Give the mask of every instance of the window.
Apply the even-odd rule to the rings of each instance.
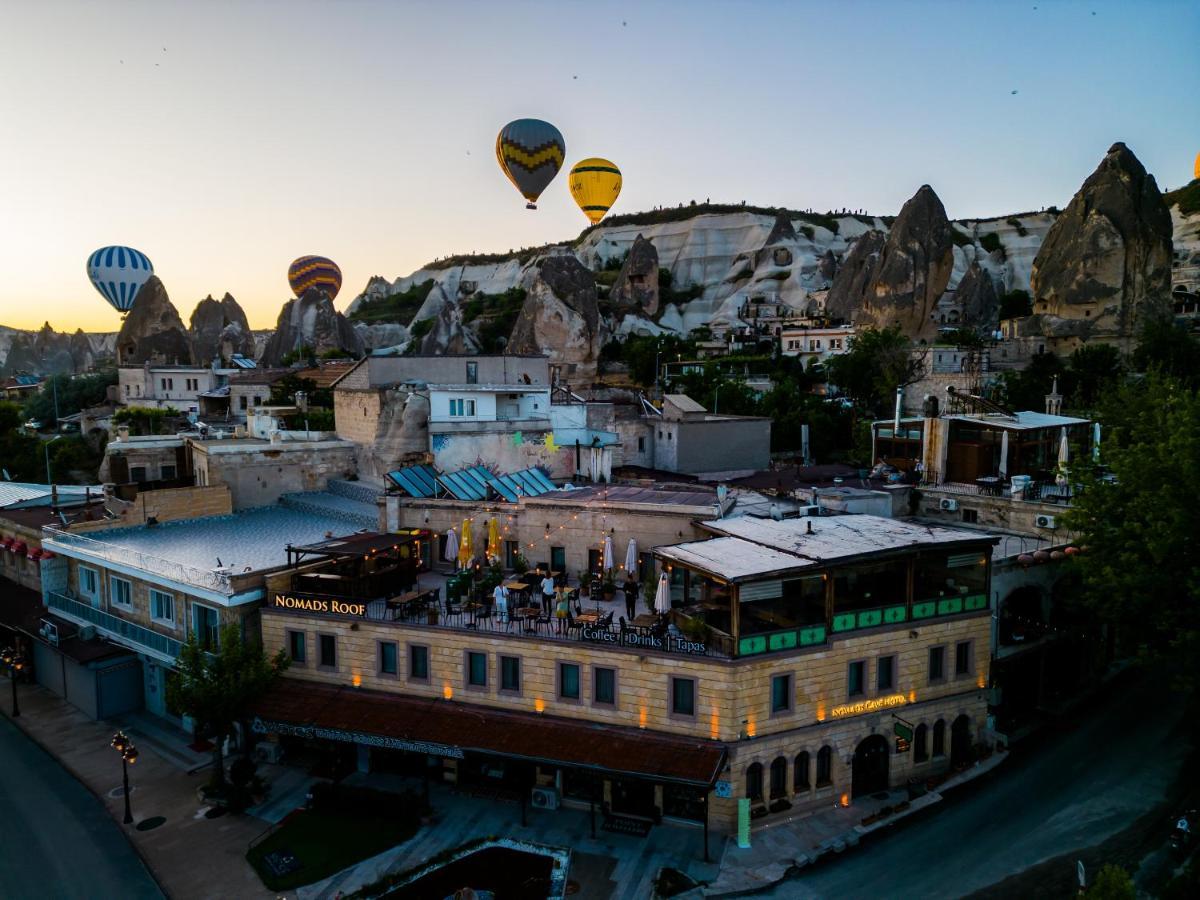
[[[963,641],[956,644],[955,653],[955,676],[970,676],[972,673],[972,641]]]
[[[449,401],[449,415],[455,417],[475,417],[476,403],[474,399],[455,398]]]
[[[319,665],[323,668],[335,669],[337,665],[336,646],[336,636],[322,633],[319,637]]]
[[[429,666],[429,649],[427,645],[409,644],[408,649],[409,663],[408,667],[409,679],[415,681],[428,681],[430,677]]]
[[[520,693],[520,658],[512,656],[501,656],[500,661],[501,691]]]
[[[752,801],[762,801],[763,797],[763,766],[759,763],[754,763],[746,768],[746,796]]]
[[[608,667],[593,667],[593,705],[606,705],[616,707],[616,670]]]
[[[202,649],[213,652],[219,648],[219,634],[220,624],[217,610],[193,602],[192,606],[193,616],[193,631]]]
[[[644,453],[646,448],[645,447],[645,436],[639,436],[637,448],[639,453]]]
[[[926,725],[922,723],[915,729],[913,742],[914,762],[923,762],[928,760],[928,743],[927,738],[928,730]]]
[[[287,633],[288,653],[293,663],[300,665],[304,664],[306,660],[306,637],[305,632],[290,630]]]
[[[149,593],[151,616],[153,620],[174,625],[175,618],[174,609],[174,598],[172,594],[153,589]]]
[[[110,604],[114,605],[123,606],[128,608],[132,606],[132,589],[131,582],[114,576],[110,576],[109,588]]]
[[[557,667],[557,695],[560,700],[576,702],[580,700],[580,668],[577,664],[569,663],[559,663]]]
[[[790,674],[772,676],[771,687],[771,714],[776,715],[792,712],[793,678]]]
[[[945,755],[945,734],[946,728],[944,720],[939,719],[934,723],[932,734],[932,755],[935,757],[940,757]]]
[[[466,362],[466,384],[476,384],[478,381],[478,362]]]
[[[91,598],[98,598],[98,576],[96,570],[82,566],[78,568],[79,586],[80,593]]]
[[[177,470],[176,465],[167,465],[165,464],[160,467],[160,478],[163,480],[172,480],[176,478]]]
[[[466,682],[468,687],[485,688],[487,684],[487,658],[485,653],[473,651],[466,651],[465,667],[466,671]]]
[[[772,800],[785,797],[787,793],[787,771],[788,767],[787,760],[781,756],[773,761],[770,768],[770,796]]]
[[[398,675],[398,646],[396,642],[388,641],[379,641],[378,646],[378,668],[379,674],[394,677]]]
[[[963,509],[961,512],[961,517],[963,522],[973,524],[978,522],[978,511],[975,509]]]
[[[818,752],[816,768],[816,787],[824,787],[832,784],[832,749],[828,746],[824,746]]]
[[[516,558],[520,550],[519,542],[510,540],[504,541],[504,564],[505,568],[511,569],[515,568]]]
[[[810,789],[809,773],[810,769],[810,755],[806,750],[797,755],[794,762],[793,781],[793,790],[797,793]]]
[[[131,479],[133,482],[142,483],[147,481],[147,470],[145,466],[132,466],[129,470]]]
[[[167,379],[161,378],[160,380],[161,390],[166,391],[167,387]]]
[[[929,649],[929,682],[934,683],[944,680],[945,676],[945,647],[941,646],[936,646]]]
[[[239,405],[241,410],[245,411],[248,407],[248,399],[245,395],[239,396]]]
[[[862,696],[865,692],[866,662],[861,660],[849,663],[848,670],[848,688],[847,692],[849,697]]]
[[[552,546],[550,549],[550,569],[555,572],[564,572],[566,569],[566,558],[565,547],[559,546]]]
[[[695,717],[696,695],[696,682],[693,678],[670,676],[671,715],[676,716]]]
[[[895,685],[895,656],[885,656],[877,658],[877,689],[880,693],[894,689]]]

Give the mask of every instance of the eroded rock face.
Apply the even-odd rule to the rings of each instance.
[[[609,294],[610,300],[619,312],[639,312],[652,317],[657,313],[659,305],[659,258],[653,243],[638,235],[631,247],[628,255]]]
[[[461,308],[447,298],[443,300],[442,305],[433,321],[432,329],[421,339],[420,352],[424,354],[445,354],[450,355],[475,353],[479,351],[475,338],[464,328]]]
[[[425,461],[429,445],[428,427],[429,401],[425,395],[401,391],[388,391],[383,404],[375,442],[369,450],[374,473],[381,476],[402,466]]]
[[[958,285],[955,295],[955,301],[962,314],[962,325],[982,331],[994,331],[998,324],[999,301],[992,278],[980,266],[977,262],[973,262],[964,274]]]
[[[280,366],[285,355],[306,346],[311,348],[316,355],[332,349],[342,350],[359,357],[364,353],[362,341],[349,321],[335,309],[328,295],[311,287],[301,297],[288,301],[282,308],[275,331],[263,351],[261,363],[267,366]]]
[[[1140,318],[1165,306],[1170,290],[1172,247],[1172,219],[1153,178],[1124,143],[1115,143],[1050,229],[1034,260],[1031,279],[1038,329],[1047,337],[1113,337],[1127,340],[1134,337]]]
[[[219,302],[210,295],[200,302],[190,317],[190,327],[196,358],[204,364],[218,357],[226,362],[235,354],[253,358],[255,349],[254,337],[244,311],[230,294],[226,293]]]
[[[882,328],[898,325],[907,336],[914,340],[929,339],[936,335],[936,325],[932,316],[936,303],[946,289],[953,266],[953,245],[949,222],[942,203],[930,186],[924,184],[911,199],[906,202],[889,233],[860,310],[860,321]]]
[[[117,338],[116,351],[119,365],[140,365],[146,362],[187,365],[195,362],[190,335],[159,278],[152,275],[138,292],[134,305],[125,319]]]
[[[545,258],[527,274],[525,300],[510,337],[508,351],[512,353],[548,353],[552,365],[561,366],[562,377],[576,382],[589,380],[595,376],[600,348],[606,335],[599,313],[593,274],[573,256],[564,255]]]
[[[871,286],[887,237],[883,231],[869,230],[856,240],[833,277],[833,282],[826,299],[826,314],[835,319],[850,321],[857,315]]]

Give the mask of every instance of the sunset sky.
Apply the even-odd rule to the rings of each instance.
[[[924,182],[932,183],[952,217],[993,215],[1065,204],[1113,141],[1124,140],[1165,188],[1187,182],[1200,141],[1200,4],[1179,2],[831,2],[820,3],[550,2],[65,2],[9,3],[3,14],[4,50],[0,62],[0,325],[116,331],[120,320],[88,283],[83,264],[91,250],[114,242],[145,251],[185,320],[204,295],[234,294],[256,328],[272,326],[288,292],[286,266],[298,254],[325,254],[344,272],[342,309],[375,273],[392,279],[449,252],[493,251],[572,238],[586,225],[560,174],[532,213],[496,167],[495,132],[514,117],[545,117],[564,133],[569,163],[593,154],[617,161],[626,181],[614,213],[697,199],[892,214]]]

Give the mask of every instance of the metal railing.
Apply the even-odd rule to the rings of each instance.
[[[182,583],[212,590],[230,595],[234,593],[231,574],[189,566],[78,534],[47,526],[42,530],[57,546],[74,548],[110,562],[121,563]]]
[[[135,645],[139,649],[149,650],[159,655],[175,659],[179,656],[182,646],[180,642],[140,625],[118,617],[56,592],[49,592],[46,605],[51,609],[86,622],[123,643]]]
[[[986,486],[973,483],[948,481],[937,482],[937,473],[927,472],[921,486],[924,491],[973,496],[991,496],[1020,501],[1069,505],[1071,501],[1071,487],[1057,484],[1054,480],[1031,481],[1019,495],[1012,495],[1010,482],[1006,481]]]

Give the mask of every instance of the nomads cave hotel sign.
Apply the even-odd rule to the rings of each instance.
[[[366,617],[366,603],[359,601],[317,594],[290,592],[292,593],[275,592],[272,597],[271,608],[299,613],[326,615],[361,617]]]

